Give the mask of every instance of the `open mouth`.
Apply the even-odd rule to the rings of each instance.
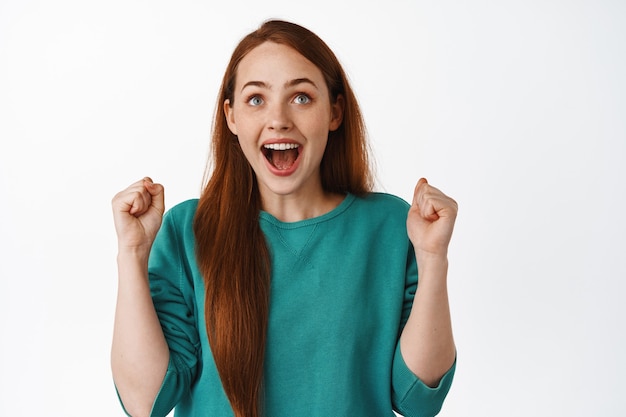
[[[278,170],[287,170],[293,166],[298,157],[300,152],[299,147],[301,145],[294,143],[275,143],[273,144],[265,144],[263,147],[263,153],[267,160]]]

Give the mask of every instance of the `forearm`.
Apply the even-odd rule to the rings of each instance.
[[[120,253],[118,257],[118,291],[111,356],[112,371],[115,383],[126,410],[132,415],[148,415],[164,378],[169,360],[169,351],[150,293],[147,269],[147,255]]]
[[[419,281],[410,315],[401,336],[401,350],[403,358],[409,369],[427,385],[435,387],[441,378],[451,367],[455,359],[456,351],[453,338],[447,287],[447,272],[448,264],[446,256],[434,258],[423,258],[418,262],[419,274]]]

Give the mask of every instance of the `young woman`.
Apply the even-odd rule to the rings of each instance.
[[[447,251],[457,211],[455,202],[422,179],[417,182],[411,206],[395,196],[372,192],[365,131],[358,104],[337,58],[321,39],[303,27],[283,21],[269,21],[243,39],[234,51],[223,80],[213,127],[213,159],[201,199],[185,201],[164,214],[163,187],[146,177],[115,196],[112,203],[119,245],[119,282],[112,351],[112,367],[115,384],[125,411],[132,416],[164,416],[175,406],[177,416],[251,417],[308,416],[393,416],[392,408],[407,417],[437,415],[449,389],[455,369],[455,353],[447,295]]]

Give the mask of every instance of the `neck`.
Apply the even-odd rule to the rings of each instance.
[[[295,222],[320,216],[329,212],[336,208],[343,200],[345,195],[330,193],[320,189],[318,193],[300,193],[296,194],[280,195],[268,193],[261,193],[262,204],[263,210],[267,212],[282,222]]]

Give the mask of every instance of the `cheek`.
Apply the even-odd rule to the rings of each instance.
[[[319,111],[314,114],[307,115],[301,119],[299,125],[301,130],[309,132],[309,134],[313,135],[317,138],[323,137],[327,137],[329,133],[330,129],[330,119],[329,114],[323,111]]]
[[[253,117],[246,114],[240,114],[236,121],[237,121],[237,136],[241,139],[239,139],[243,146],[243,142],[252,142],[257,140],[259,135],[262,130],[262,125]]]
[[[314,125],[308,132],[308,138],[309,146],[315,149],[317,154],[320,159],[327,146],[329,133],[328,126],[322,125]]]
[[[243,134],[238,136],[239,143],[242,150],[244,154],[248,159],[252,154],[257,152],[256,143],[246,139],[245,134]]]
[[[241,124],[237,124],[237,140],[243,152],[248,159],[252,154],[252,153],[257,151],[257,136],[251,131],[250,126],[246,123]]]

